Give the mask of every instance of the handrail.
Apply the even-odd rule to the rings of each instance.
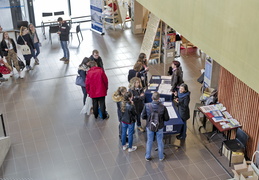
[[[5,125],[3,117],[3,114],[0,115],[1,116],[1,120],[4,134],[5,138],[7,136],[6,132]]]

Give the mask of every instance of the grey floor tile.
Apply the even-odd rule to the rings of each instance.
[[[190,175],[186,170],[184,167],[179,167],[181,168],[175,168],[174,171],[177,177],[181,180],[183,179],[188,180],[192,180],[193,179]]]
[[[191,164],[193,165],[184,166],[185,169],[190,175],[194,180],[198,180],[205,179],[204,175],[203,175],[199,169],[194,165],[196,164]]]
[[[110,176],[112,180],[124,180],[125,179],[119,167],[117,166],[115,167],[111,167],[107,168],[107,172],[108,171]]]
[[[101,157],[99,156],[101,155],[96,155],[92,156],[89,156],[89,158],[91,162],[92,165],[96,171],[101,170],[106,168],[103,162]]]
[[[170,171],[166,171],[162,172],[163,175],[166,180],[179,180],[178,176],[175,174],[174,170],[168,170]]]
[[[205,177],[208,178],[216,176],[216,174],[205,161],[204,162],[200,162],[195,164]]]

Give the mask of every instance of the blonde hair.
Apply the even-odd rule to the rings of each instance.
[[[137,77],[133,77],[130,81],[129,85],[129,89],[130,89],[134,90],[135,88],[135,84],[138,80],[139,82],[139,88],[143,88],[142,87],[141,79]]]
[[[127,88],[123,86],[121,86],[121,88],[120,86],[114,94],[116,96],[123,96],[123,93],[126,92],[127,92]]]
[[[25,29],[29,29],[27,27],[23,26],[21,26],[20,31],[20,36],[24,35],[23,34],[23,32]]]

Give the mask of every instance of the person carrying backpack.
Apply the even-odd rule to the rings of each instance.
[[[159,101],[160,97],[160,95],[157,91],[152,94],[152,103],[146,103],[142,112],[142,119],[148,120],[147,121],[146,129],[147,133],[147,141],[145,158],[147,162],[148,161],[152,160],[151,155],[152,146],[155,132],[156,134],[156,138],[158,146],[158,152],[159,160],[162,161],[165,159],[165,155],[163,152],[164,148],[163,137],[164,121],[168,121],[169,119],[169,115],[167,110],[165,106]]]

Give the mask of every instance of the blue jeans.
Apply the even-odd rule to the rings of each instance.
[[[66,59],[69,59],[69,52],[68,45],[68,41],[59,41],[61,42],[61,46],[63,50],[64,56]]]
[[[163,159],[164,157],[163,151],[164,151],[163,134],[163,128],[159,129],[156,133],[156,140],[158,145],[158,151],[159,159]],[[146,128],[147,134],[147,138],[146,151],[145,158],[151,158],[151,154],[152,146],[154,138],[154,136],[155,132],[154,132],[150,130],[148,129],[150,128]]]
[[[133,141],[133,137],[134,131],[135,123],[127,124],[122,122],[122,144],[123,146],[126,145],[127,129],[128,131],[128,143],[129,143],[128,147],[131,148],[132,148]]]
[[[39,42],[35,43],[34,42],[34,47],[36,50],[36,54],[34,50],[32,52],[34,53],[32,53],[34,58],[38,58],[37,57],[40,53]]]

